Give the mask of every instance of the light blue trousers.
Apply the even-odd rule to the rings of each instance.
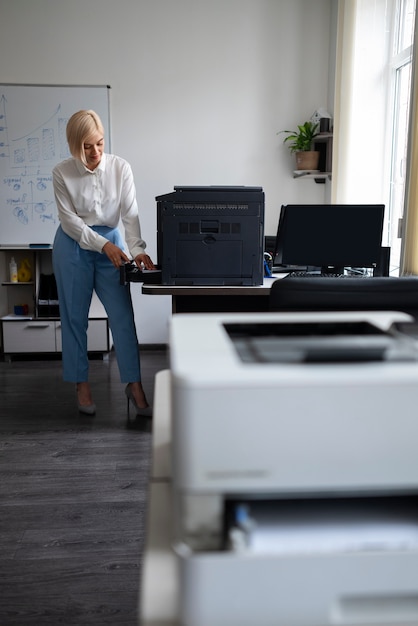
[[[87,331],[89,310],[93,292],[95,290],[106,311],[112,333],[121,380],[126,383],[140,381],[140,358],[129,284],[125,286],[120,285],[119,272],[113,265],[105,254],[82,249],[77,242],[64,233],[60,225],[57,231],[53,247],[53,268],[57,283],[62,333],[62,346],[63,380],[71,382],[87,382],[88,376]],[[123,249],[123,242],[119,230],[101,226],[93,226],[94,230]]]

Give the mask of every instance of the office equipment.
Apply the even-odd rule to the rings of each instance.
[[[274,257],[276,245],[276,235],[265,235],[264,240],[264,251],[269,253],[272,257]]]
[[[274,281],[270,291],[270,302],[269,307],[271,311],[333,311],[372,310],[399,310],[407,313],[418,318],[418,277],[377,277],[370,279],[352,277],[346,278],[329,278],[325,280],[309,277],[304,278],[294,277],[290,280],[286,279]]]
[[[390,246],[382,246],[380,250],[380,256],[377,264],[373,272],[373,276],[383,277],[390,275],[390,260],[391,250]]]
[[[1,147],[0,172],[0,244],[7,244],[12,241],[17,246],[33,247],[36,243],[42,247],[52,244],[58,224],[58,219],[52,184],[52,169],[57,163],[70,156],[66,140],[66,123],[71,115],[81,109],[95,109],[100,116],[105,129],[107,151],[110,149],[109,87],[105,85],[95,86],[0,84],[0,141]]]
[[[162,270],[162,285],[258,285],[263,283],[264,224],[264,193],[260,187],[175,187],[173,192],[157,197],[157,258]]]
[[[137,283],[154,284],[159,284],[161,281],[161,270],[156,267],[156,268],[152,270],[142,269],[137,266],[134,261],[123,263],[120,267],[120,284],[125,285],[131,282]]]
[[[321,269],[322,273],[328,272],[343,273],[345,267],[376,268],[380,260],[384,212],[384,205],[333,205],[282,205],[278,226],[274,265],[315,267]]]
[[[393,329],[394,322],[407,326],[411,319],[406,313],[382,312],[180,315],[172,318],[170,345],[172,407],[172,454],[174,550],[178,561],[179,608],[178,623],[184,626],[300,626],[342,624],[405,624],[418,622],[418,466],[416,459],[418,385],[418,341]],[[315,355],[332,348],[324,358],[306,358],[313,344]],[[299,359],[286,360],[290,350],[301,355]],[[263,351],[269,357],[262,362],[258,355]]]

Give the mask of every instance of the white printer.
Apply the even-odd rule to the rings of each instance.
[[[185,626],[320,626],[331,624],[418,624],[418,354],[415,324],[407,314],[386,312],[357,313],[203,314],[174,316],[171,323],[170,349],[172,393],[174,548],[178,559],[180,587],[180,623]]]

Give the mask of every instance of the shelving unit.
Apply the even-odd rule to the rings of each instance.
[[[57,300],[49,300],[42,310],[46,313],[41,314],[38,299],[41,276],[53,276],[52,259],[52,247],[38,248],[34,249],[24,246],[0,247],[0,313],[1,335],[1,349],[5,359],[10,360],[13,354],[54,353],[60,353],[62,349],[61,336],[61,327]],[[111,335],[105,310],[95,294],[94,294],[90,311],[88,333],[88,348],[89,352],[108,353],[112,346]],[[18,267],[24,259],[28,259],[32,270],[32,280],[28,282],[20,282],[14,283],[9,281],[9,265],[12,255],[15,259]],[[27,308],[27,314],[16,314],[15,307]]]
[[[321,184],[325,184],[327,180],[331,180],[332,176],[332,157],[333,135],[332,133],[322,133],[315,138],[313,149],[320,152],[319,165],[319,169],[314,171],[302,170],[294,170],[293,177],[297,179],[313,180],[317,183]]]
[[[302,170],[295,170],[293,173],[293,177],[299,179],[308,179],[313,180],[317,183],[325,183],[327,179],[331,180],[332,176],[331,172],[312,171]]]

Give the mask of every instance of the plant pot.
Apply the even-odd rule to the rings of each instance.
[[[297,170],[318,170],[319,158],[320,154],[319,151],[301,151],[296,153],[296,160]]]

